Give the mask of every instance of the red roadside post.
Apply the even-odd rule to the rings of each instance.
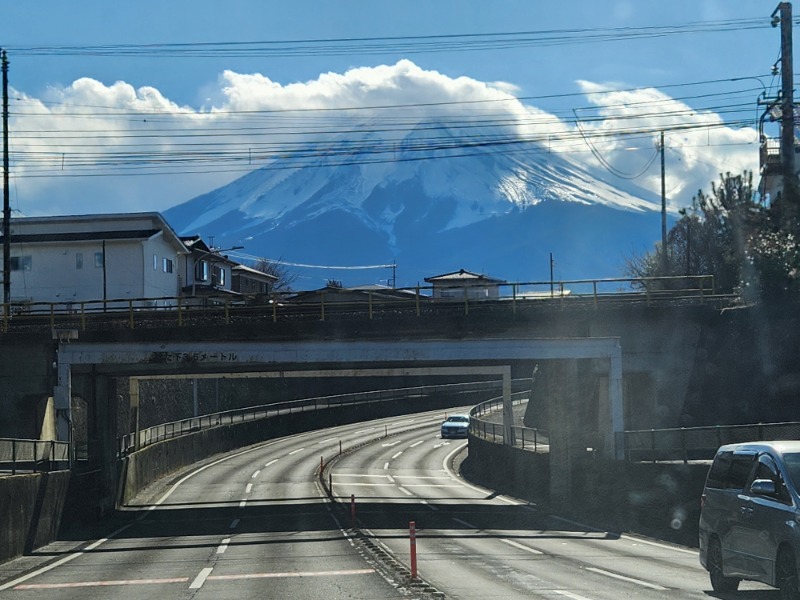
[[[417,563],[416,540],[415,522],[410,520],[409,524],[410,546],[411,579],[416,581],[417,577]]]

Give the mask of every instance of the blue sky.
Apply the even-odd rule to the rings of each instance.
[[[767,23],[778,2],[757,0],[575,0],[568,2],[521,0],[409,0],[397,1],[361,0],[313,1],[219,0],[59,1],[2,2],[0,45],[8,50],[11,63],[10,80],[18,115],[12,117],[11,131],[37,129],[54,131],[80,130],[84,125],[66,121],[63,113],[93,104],[167,107],[184,118],[176,127],[188,128],[186,112],[204,114],[211,109],[243,105],[245,99],[263,98],[263,106],[275,107],[266,96],[269,90],[280,90],[284,102],[309,103],[313,87],[316,105],[326,96],[334,103],[360,102],[350,81],[346,98],[334,96],[347,86],[339,82],[326,88],[319,82],[325,74],[342,75],[355,68],[373,69],[358,84],[386,76],[381,98],[391,98],[390,87],[410,80],[377,68],[407,60],[429,77],[415,79],[419,84],[440,86],[430,97],[458,93],[460,77],[524,98],[525,106],[566,119],[572,112],[589,106],[608,117],[586,93],[595,89],[651,87],[670,97],[684,97],[687,106],[712,112],[723,101],[703,102],[703,94],[727,92],[753,96],[752,115],[756,114],[755,99],[763,85],[774,92],[778,80],[769,76],[770,66],[778,59],[780,35]],[[21,161],[15,164],[13,197],[20,214],[161,210],[225,183],[243,173],[224,172],[144,177],[84,177],[68,169],[81,144],[50,136],[36,147],[52,145],[53,153],[62,157],[62,167],[35,172]],[[762,18],[763,27],[687,33],[637,40],[626,38],[592,43],[567,40],[562,44],[457,51],[423,52],[418,41],[394,52],[366,53],[364,38],[526,32],[552,30],[615,30],[619,35],[636,28]],[[239,57],[217,52],[191,58],[170,56],[76,55],[58,48],[103,45],[189,44],[231,42],[281,42],[353,38],[352,51],[339,55],[323,51],[315,55]],[[722,168],[757,167],[757,146],[743,146],[738,124],[711,150],[675,158],[686,165],[684,181],[671,181],[675,207],[686,204],[687,194],[714,178]],[[633,169],[638,159],[623,156],[621,147],[607,150]],[[125,126],[106,121],[90,130],[122,131]],[[713,80],[733,80],[686,88],[669,86]],[[34,121],[25,108],[36,105],[44,113]],[[12,138],[12,151],[27,148],[25,140]],[[482,93],[472,84],[465,98]],[[34,56],[34,47],[51,49]],[[682,140],[670,140],[676,151]],[[429,97],[420,86],[419,99]],[[634,96],[619,101],[635,104]]]

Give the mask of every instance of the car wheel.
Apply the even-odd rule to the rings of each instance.
[[[729,592],[737,590],[741,579],[723,576],[723,560],[721,546],[719,539],[715,537],[710,540],[708,551],[708,568],[712,587],[715,592]]]
[[[800,597],[800,588],[798,582],[798,574],[795,556],[792,550],[787,548],[780,549],[776,563],[776,581],[780,590],[780,594],[781,600],[798,600]]]

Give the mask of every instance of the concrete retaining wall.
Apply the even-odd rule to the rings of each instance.
[[[470,436],[469,455],[462,465],[462,472],[469,479],[480,485],[537,503],[544,510],[610,530],[636,532],[689,546],[696,546],[698,538],[699,503],[709,465],[705,463],[648,464],[605,460],[590,454],[572,462],[572,473],[563,475],[571,483],[568,497],[550,497],[551,477],[558,478],[558,473],[550,473],[549,454],[541,454],[491,443]]]
[[[453,406],[455,402],[462,404],[476,403],[486,399],[464,395],[450,396],[429,396],[424,401],[424,406],[411,406],[407,400],[389,401],[364,405],[354,405],[282,415],[260,420],[218,427],[186,435],[154,444],[130,455],[120,463],[120,487],[117,499],[117,506],[126,504],[148,485],[160,478],[211,456],[260,442],[296,433],[413,412]]]
[[[0,531],[0,562],[19,556],[56,539],[60,524],[71,475],[70,471],[56,471],[58,472],[28,474],[0,477],[0,514],[3,522]]]

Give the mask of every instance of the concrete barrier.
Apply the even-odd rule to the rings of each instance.
[[[571,473],[563,475],[571,483],[569,496],[550,499],[551,475],[548,454],[540,454],[489,442],[470,436],[468,457],[462,464],[462,474],[479,485],[537,503],[543,510],[599,527],[620,532],[635,532],[689,546],[697,546],[700,500],[709,463],[633,463],[603,459],[590,453],[572,459]]]
[[[60,525],[71,474],[68,470],[55,472],[14,475],[0,478],[0,511],[3,521],[0,531],[0,562],[25,554],[56,539]]]
[[[405,399],[366,404],[359,404],[274,416],[270,418],[221,426],[199,431],[154,444],[131,454],[120,462],[119,487],[116,503],[118,507],[127,504],[144,488],[158,479],[211,456],[291,434],[351,423],[404,414],[417,411],[451,407],[455,402],[459,405],[465,402],[465,395],[451,396],[443,394],[425,397],[425,406],[411,406]],[[475,398],[469,398],[470,402],[479,400]]]

